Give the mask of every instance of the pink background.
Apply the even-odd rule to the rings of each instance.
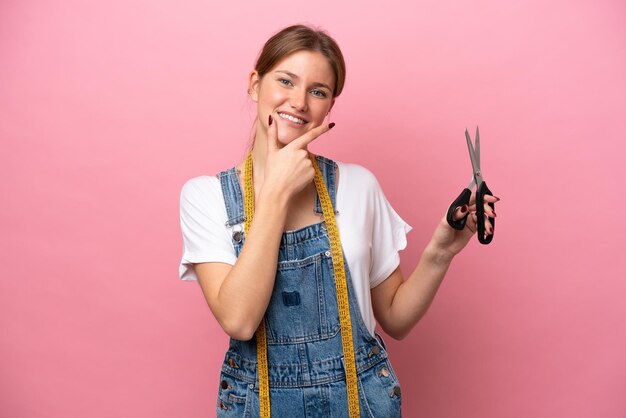
[[[429,313],[403,342],[386,340],[402,386],[405,417],[626,417],[626,302],[624,163],[626,121],[626,8],[622,1],[532,1],[466,0],[431,2],[228,2],[117,0],[36,2],[4,0],[0,4],[0,399],[0,417],[213,417],[219,366],[228,341],[209,311],[197,285],[176,279],[182,244],[178,216],[180,187],[189,177],[215,173],[236,163],[244,154],[255,109],[246,96],[246,77],[265,38],[290,23],[307,22],[324,26],[341,44],[349,67],[346,87],[331,115],[338,127],[315,143],[312,150],[338,160],[361,163],[375,173],[396,210],[414,227],[401,263],[406,274],[412,270],[435,225],[450,202],[471,179],[463,130],[480,125],[483,142],[483,171],[490,187],[500,198],[495,239],[487,248],[474,241],[455,261]]]

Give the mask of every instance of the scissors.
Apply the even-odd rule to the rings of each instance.
[[[465,205],[469,205],[470,198],[474,185],[477,185],[476,198],[476,213],[477,219],[478,239],[481,244],[489,244],[493,238],[493,233],[485,236],[485,215],[491,224],[494,231],[495,229],[495,219],[485,214],[484,207],[484,196],[489,195],[494,196],[483,179],[480,167],[480,140],[478,127],[477,126],[475,138],[475,145],[472,145],[472,141],[466,128],[465,134],[473,171],[472,180],[470,184],[461,193],[450,206],[447,213],[447,222],[453,229],[462,230],[465,226],[469,212],[462,218],[458,220],[454,220],[453,216],[456,208]],[[493,211],[495,207],[494,203],[487,202]]]

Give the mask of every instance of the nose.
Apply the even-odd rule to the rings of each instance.
[[[293,89],[289,102],[291,108],[295,109],[302,112],[306,111],[308,106],[307,101],[307,92],[303,90],[297,89]]]

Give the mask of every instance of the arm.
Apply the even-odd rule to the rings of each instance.
[[[439,223],[431,240],[425,249],[416,268],[405,282],[400,266],[383,282],[371,291],[373,309],[376,318],[385,332],[394,338],[401,339],[405,337],[426,312],[432,302],[441,283],[454,257],[464,248],[476,231],[476,216],[471,212],[465,227],[461,232],[449,227],[444,216]],[[464,213],[460,207],[455,214],[455,219],[460,219]],[[485,210],[490,216],[496,217],[486,203]],[[497,198],[485,196],[486,202],[496,202]]]
[[[452,260],[449,256],[436,250],[429,245],[424,251],[416,268],[406,281],[404,281],[403,274],[399,266],[384,282],[371,290],[372,302],[375,317],[387,334],[397,339],[404,338],[425,313],[431,304]]]
[[[238,340],[249,340],[254,334],[264,314],[270,299],[276,272],[279,245],[287,211],[287,202],[283,196],[270,195],[260,195],[254,218],[237,262],[232,266],[222,263],[201,263],[195,265],[196,274],[206,300],[213,314],[228,335]]]

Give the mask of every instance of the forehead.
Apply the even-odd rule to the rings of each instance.
[[[320,82],[334,86],[335,74],[327,58],[319,52],[315,51],[301,50],[288,55],[281,60],[273,67],[271,71],[288,71],[307,81],[314,82]]]

